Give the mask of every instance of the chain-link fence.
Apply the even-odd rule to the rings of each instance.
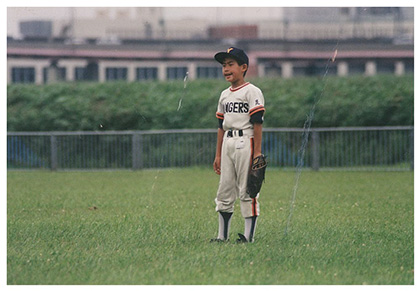
[[[8,132],[7,137],[7,169],[47,169],[58,170],[81,169],[140,169],[174,167],[209,166],[213,163],[216,145],[216,130],[199,130],[125,131],[89,132]],[[331,128],[315,128],[311,130],[303,162],[304,167],[316,170],[322,169],[335,170],[388,170],[393,171],[414,169],[414,128],[409,126],[395,127]],[[268,157],[270,167],[294,168],[298,164],[303,135],[303,129],[288,128],[264,129],[262,150]]]

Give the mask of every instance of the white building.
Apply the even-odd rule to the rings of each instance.
[[[209,7],[182,8],[162,7],[104,7],[34,8],[23,7],[13,8],[9,7],[7,32],[9,37],[18,38],[26,37],[19,27],[19,23],[27,21],[41,21],[50,22],[52,26],[51,38],[64,38],[79,42],[84,39],[107,40],[112,41],[118,39],[187,39],[208,38],[208,27],[217,27],[229,25],[256,25],[258,29],[258,37],[264,39],[340,39],[355,38],[402,37],[414,39],[414,7],[366,7],[362,8],[352,7],[317,7],[313,8],[299,7],[261,7]]]
[[[222,78],[220,66],[213,59],[213,54],[234,44],[246,50],[250,58],[249,77],[277,77],[290,78],[295,76],[322,75],[326,64],[337,50],[336,60],[330,64],[329,74],[343,76],[355,74],[401,74],[414,73],[414,19],[413,8],[357,8],[353,7],[321,8],[177,8],[178,12],[169,8],[143,7],[99,8],[8,8],[8,40],[7,53],[8,83],[44,83],[60,81],[97,81],[102,82],[120,80],[128,81],[163,80],[183,79],[188,71],[189,79],[204,78]],[[16,36],[24,39],[16,41]],[[177,12],[171,16],[169,12]]]

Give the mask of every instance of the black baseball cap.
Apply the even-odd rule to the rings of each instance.
[[[249,61],[248,57],[244,51],[238,48],[233,47],[229,47],[226,52],[220,52],[214,55],[215,60],[222,64],[225,59],[229,57],[232,58],[236,59],[238,61],[239,65],[244,64],[245,64],[249,65]]]

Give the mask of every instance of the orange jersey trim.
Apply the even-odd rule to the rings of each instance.
[[[263,105],[262,105],[255,107],[250,110],[249,115],[252,115],[256,113],[261,111],[265,111],[265,109]]]
[[[216,118],[223,120],[224,118],[224,114],[219,112],[216,112]]]
[[[257,198],[252,198],[252,209],[251,207],[252,212],[252,216],[257,216],[259,215],[257,209]],[[254,138],[251,138],[250,141],[251,146],[251,150],[250,167],[251,167],[253,159],[254,153]]]
[[[251,83],[247,82],[246,83],[236,88],[234,88],[230,87],[230,91],[233,92],[237,91],[250,84]]]
[[[257,216],[259,215],[257,209],[257,198],[252,198],[252,216]]]

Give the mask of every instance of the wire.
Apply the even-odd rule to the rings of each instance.
[[[320,93],[314,102],[304,123],[303,130],[302,139],[302,143],[300,148],[298,152],[298,162],[296,168],[295,178],[295,182],[290,202],[289,210],[289,214],[287,218],[286,226],[284,231],[284,235],[287,236],[294,210],[297,193],[301,174],[304,162],[304,159],[307,146],[311,129],[312,122],[315,114],[316,107],[322,99],[327,83],[327,78],[330,68],[331,64],[334,63],[338,54],[338,49],[339,41],[337,41],[334,50],[332,57],[328,59],[322,79],[322,82],[324,82],[324,85]]]

